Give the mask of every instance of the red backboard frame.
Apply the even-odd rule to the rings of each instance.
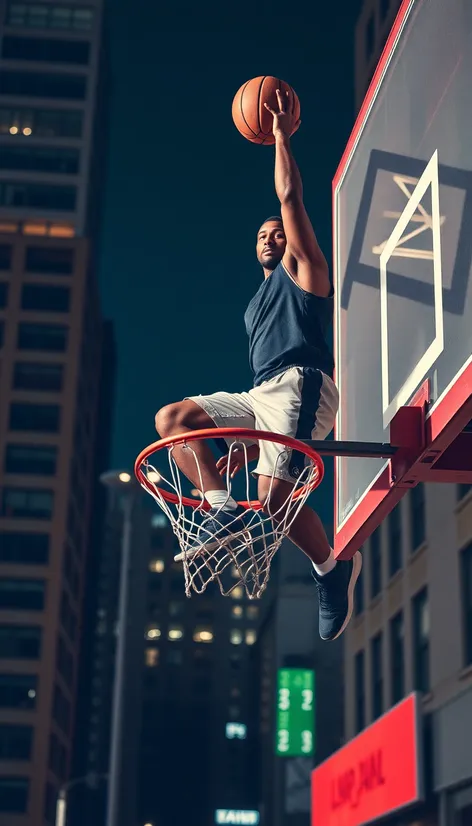
[[[337,473],[335,464],[335,524],[334,547],[336,557],[347,559],[353,555],[401,499],[408,489],[421,482],[472,483],[472,432],[463,432],[472,418],[472,354],[460,374],[439,401],[429,410],[429,384],[425,382],[407,407],[401,408],[390,424],[390,442],[399,449],[338,530]],[[335,224],[336,193],[341,178],[354,149],[389,60],[407,16],[421,0],[403,0],[333,180],[333,228]],[[335,288],[339,286],[337,276],[336,241],[333,237],[333,252]],[[337,364],[338,319],[335,317],[335,363]]]

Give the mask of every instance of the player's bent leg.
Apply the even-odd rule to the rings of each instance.
[[[208,444],[204,441],[199,440],[192,443],[192,450],[178,446],[173,449],[173,457],[180,469],[196,488],[206,491],[226,489],[225,484],[218,471],[215,458]],[[186,400],[170,404],[160,409],[155,416],[155,423],[156,429],[161,438],[181,434],[199,429],[206,429],[215,427],[215,423],[201,407],[191,400]]]
[[[321,565],[327,560],[331,552],[330,546],[320,518],[309,506],[303,505],[292,524],[289,533],[290,538],[310,559],[314,564]],[[289,497],[294,486],[292,482],[260,475],[258,479],[258,497],[265,512],[271,515],[276,521],[280,522],[284,519],[287,505],[290,501]]]
[[[183,552],[173,558],[180,562],[184,557],[191,558],[203,552],[210,552],[219,547],[223,546],[247,528],[241,518],[245,512],[228,492],[225,479],[219,473],[211,447],[204,441],[198,440],[191,443],[191,449],[176,445],[173,451],[173,456],[179,468],[195,486],[203,493],[211,508],[197,530],[194,542]],[[191,399],[185,399],[184,401],[168,405],[160,410],[155,417],[156,429],[162,437],[178,435],[198,429],[206,429],[218,426],[219,422],[214,420],[201,405]],[[233,413],[241,426],[254,426],[251,409],[244,406],[244,400],[240,395],[223,393],[212,395],[210,409],[215,411],[215,417]],[[205,397],[197,397],[202,399],[202,404],[206,404]]]
[[[205,429],[214,427],[215,425],[213,421],[207,413],[201,407],[191,400],[186,399],[178,402],[169,404],[160,409],[156,414],[155,419],[156,430],[160,434],[162,438],[183,431],[178,428],[187,429]]]
[[[304,505],[293,521],[288,534],[291,541],[301,549],[313,562],[313,574],[318,591],[319,601],[319,635],[325,640],[334,640],[342,634],[349,622],[353,612],[355,585],[362,567],[362,557],[360,553],[356,553],[351,561],[335,563],[332,558],[333,552],[330,546],[320,518],[309,506]],[[259,499],[265,511],[271,515],[273,519],[280,521],[284,518],[285,510],[284,506],[294,485],[287,481],[259,475],[258,484]]]

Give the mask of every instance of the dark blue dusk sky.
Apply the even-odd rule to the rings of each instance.
[[[302,125],[292,144],[303,178],[306,204],[325,254],[331,258],[331,181],[353,123],[353,30],[360,3],[356,0],[327,3],[280,3],[250,4],[182,6],[162,12],[162,4],[151,0],[115,0],[109,3],[112,96],[100,272],[104,314],[114,321],[118,352],[118,371],[112,457],[114,466],[131,466],[138,451],[156,437],[152,420],[158,407],[189,394],[248,389],[251,383],[243,318],[245,307],[260,283],[261,272],[255,258],[255,236],[262,219],[279,210],[273,183],[273,148],[251,145],[238,134],[231,120],[231,103],[238,86],[253,76],[270,74],[283,78],[295,88],[301,101]],[[217,9],[225,6],[227,19]]]

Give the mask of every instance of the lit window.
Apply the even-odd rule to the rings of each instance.
[[[145,662],[146,666],[150,667],[154,667],[158,666],[159,662],[159,650],[155,648],[147,648],[145,651]]]
[[[241,644],[243,640],[243,636],[242,632],[238,629],[234,629],[230,631],[230,642],[235,645]]]
[[[29,235],[43,236],[47,235],[48,229],[47,225],[44,221],[44,223],[25,223],[23,226],[23,230],[24,234]]]
[[[238,605],[232,607],[232,611],[231,612],[233,617],[237,617],[238,618],[242,617],[243,613],[243,609],[242,606]]]
[[[414,661],[414,686],[416,690],[426,693],[430,690],[430,622],[428,598],[428,589],[425,587],[420,593],[416,595],[412,601],[413,631]]]
[[[234,587],[235,588],[231,591],[230,596],[231,598],[237,600],[243,599],[244,594],[242,585],[238,585]]]
[[[203,643],[212,643],[214,636],[212,630],[209,628],[197,628],[194,633],[193,638],[194,642]]]
[[[247,733],[247,728],[245,724],[235,722],[226,723],[226,739],[239,739],[241,740],[246,739]]]
[[[246,614],[247,618],[253,620],[258,618],[259,610],[258,606],[251,605],[246,607]]]
[[[246,631],[245,637],[245,641],[247,645],[253,645],[256,641],[256,634],[255,630],[251,629],[250,629]]]
[[[231,576],[236,579],[240,578],[240,574],[236,565],[232,565],[231,568]]]
[[[183,636],[183,631],[182,627],[178,626],[174,627],[169,628],[168,633],[168,639],[172,641],[180,640]]]
[[[158,514],[154,514],[151,519],[151,526],[154,527],[165,527],[169,524],[166,518],[166,516],[162,513]]]
[[[145,637],[145,638],[149,640],[158,639],[161,637],[161,631],[159,627],[153,626],[149,626],[146,632]]]
[[[161,559],[154,559],[150,561],[149,566],[149,570],[154,573],[161,573],[164,571],[165,565],[163,560]]]
[[[60,224],[56,224],[52,223],[49,228],[49,235],[52,237],[70,238],[75,236],[75,228],[70,225]]]

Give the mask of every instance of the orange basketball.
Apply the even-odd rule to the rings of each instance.
[[[275,111],[278,107],[276,90],[280,89],[284,97],[288,90],[288,111],[292,113],[294,127],[300,117],[300,103],[295,91],[283,80],[270,76],[261,76],[252,79],[243,84],[235,95],[232,106],[232,115],[234,123],[240,134],[253,143],[268,145],[274,144],[275,140],[272,130],[273,122],[273,117],[264,105],[265,101]]]

